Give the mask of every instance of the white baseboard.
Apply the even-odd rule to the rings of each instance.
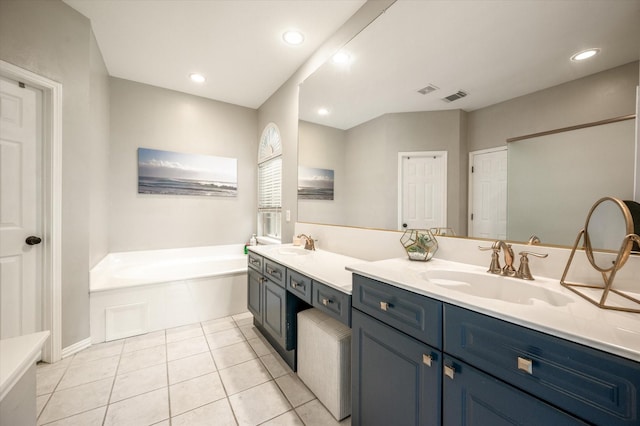
[[[91,346],[91,338],[89,337],[62,349],[62,358],[65,358]]]

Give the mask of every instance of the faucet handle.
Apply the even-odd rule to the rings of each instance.
[[[523,251],[518,254],[524,257],[528,257],[526,256],[528,255],[534,256],[540,258],[544,258],[548,257],[548,254],[537,253],[528,251]]]
[[[519,253],[521,257],[520,260],[520,265],[518,270],[516,276],[522,279],[529,280],[534,280],[530,270],[529,263],[528,255],[530,255],[541,258],[545,258],[548,257],[548,254],[544,254],[526,251],[523,251]]]
[[[494,246],[488,247],[478,246],[479,250],[484,251],[492,250],[491,262],[489,268],[487,272],[494,274],[500,274],[502,270],[499,261],[499,247]]]
[[[536,245],[541,243],[541,240],[536,235],[532,235],[529,239],[527,244],[530,245]]]

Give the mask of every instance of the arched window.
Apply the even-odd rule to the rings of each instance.
[[[281,222],[282,198],[281,194],[282,170],[282,147],[279,129],[274,123],[270,123],[265,127],[260,140],[258,156],[258,235],[281,240]]]

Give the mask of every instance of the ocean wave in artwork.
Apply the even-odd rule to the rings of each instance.
[[[140,176],[138,180],[138,193],[145,194],[185,195],[216,196],[226,196],[230,197],[237,196],[238,190],[236,183],[230,182],[207,181],[175,178],[169,178]]]

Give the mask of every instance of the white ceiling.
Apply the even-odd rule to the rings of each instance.
[[[338,128],[347,129],[388,112],[426,111],[456,109],[470,111],[638,60],[640,53],[640,0],[420,0],[399,0],[344,48],[352,57],[352,63],[346,67],[328,63],[306,80],[301,87],[300,118]],[[568,60],[572,54],[590,47],[600,48],[602,53],[590,60],[579,63]],[[441,99],[459,90],[467,91],[469,96],[447,104]],[[440,89],[424,96],[416,92],[430,83]],[[329,109],[331,114],[320,118],[316,111],[321,107]]]
[[[289,78],[321,44],[364,4],[365,0],[152,0],[63,0],[70,6],[89,18],[109,73],[112,76],[188,93],[251,108],[257,108]],[[305,41],[301,46],[293,47],[282,43],[282,34],[289,29],[299,29],[305,36]],[[189,73],[202,73],[208,80],[199,86],[188,79]]]
[[[328,63],[302,83],[299,117],[306,120],[346,129],[388,112],[422,111],[448,109],[473,110],[637,60],[640,55],[640,0],[399,0],[346,46],[353,60],[345,69]],[[364,4],[365,0],[63,0],[89,18],[110,75],[256,109],[287,80],[324,41]],[[576,64],[568,59],[571,54],[588,47],[600,47],[603,52],[591,61]],[[306,36],[303,46],[292,47],[282,43],[282,33],[288,29],[300,29]],[[440,99],[459,90],[467,91],[469,96],[449,104]],[[202,73],[208,80],[201,86],[187,79],[192,71]],[[427,96],[416,92],[430,83],[440,88]],[[329,117],[318,117],[316,111],[320,105],[331,110]]]

